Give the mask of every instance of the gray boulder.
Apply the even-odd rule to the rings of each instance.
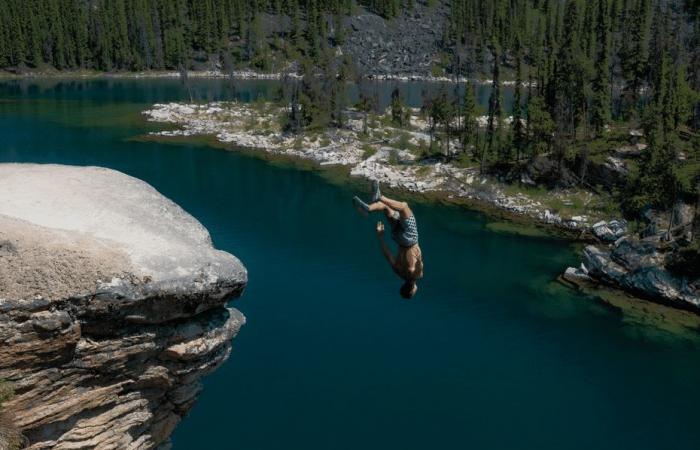
[[[627,222],[623,220],[611,220],[610,222],[602,221],[596,223],[591,228],[594,235],[604,242],[613,242],[625,235],[627,231]]]
[[[228,299],[240,296],[247,282],[247,270],[233,255],[213,248],[209,233],[199,222],[146,183],[113,170],[94,167],[21,164],[0,164],[0,295],[0,377],[14,385],[17,395],[4,406],[29,442],[29,449],[60,448],[114,448],[149,449],[167,445],[172,430],[195,402],[202,377],[219,367],[230,355],[232,339],[246,320],[240,312],[225,305]]]
[[[591,245],[587,246],[583,252],[583,265],[586,270],[585,274],[592,279],[629,292],[636,295],[684,309],[688,309],[700,312],[700,292],[696,289],[689,285],[687,281],[672,274],[663,266],[664,260],[664,255],[658,251],[654,243],[630,238],[622,238],[617,241],[611,250],[604,249]],[[576,274],[567,272],[566,276],[571,277]]]

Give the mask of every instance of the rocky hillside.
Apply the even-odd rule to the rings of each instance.
[[[238,310],[226,306],[227,299],[240,296],[247,282],[247,271],[234,256],[213,248],[209,234],[198,221],[142,181],[108,169],[49,165],[0,164],[0,378],[11,382],[16,395],[2,406],[22,432],[30,449],[122,448],[137,449],[167,448],[171,432],[194,403],[201,388],[200,379],[220,366],[230,355],[231,341],[246,320]]]
[[[443,30],[449,14],[449,6],[442,2],[430,7],[420,2],[416,2],[413,11],[407,11],[390,21],[358,7],[359,13],[346,19],[348,37],[340,50],[351,56],[361,74],[371,76],[430,76],[433,66],[439,62],[439,54]]]

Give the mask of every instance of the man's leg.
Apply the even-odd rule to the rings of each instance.
[[[369,205],[369,212],[376,212],[380,211],[384,212],[384,213],[388,219],[394,219],[394,214],[395,214],[394,210],[387,205],[387,204],[380,202],[376,202]]]
[[[370,213],[375,212],[384,212],[384,213],[388,219],[396,219],[395,215],[395,211],[386,204],[379,201],[374,202],[368,205],[362,201],[359,197],[356,196],[352,199],[355,206],[362,214],[366,216]]]
[[[407,218],[412,216],[413,214],[407,203],[394,200],[382,195],[378,201],[385,205],[389,208],[399,212],[402,218]]]

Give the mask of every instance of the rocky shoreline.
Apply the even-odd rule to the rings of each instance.
[[[256,105],[226,102],[214,102],[204,104],[171,103],[154,105],[143,113],[149,121],[177,125],[175,129],[152,132],[153,137],[172,138],[199,136],[214,136],[218,142],[237,148],[243,148],[250,151],[296,158],[312,162],[320,166],[337,166],[345,168],[351,176],[379,181],[392,188],[420,194],[436,193],[456,201],[463,200],[473,202],[567,231],[585,232],[592,230],[591,225],[602,218],[591,214],[560,215],[540,200],[520,192],[509,194],[506,186],[492,177],[480,174],[479,167],[460,167],[456,162],[432,161],[419,161],[416,152],[408,151],[405,147],[419,148],[429,143],[428,124],[413,109],[410,130],[397,128],[381,123],[369,124],[366,134],[362,113],[349,111],[346,128],[330,130],[317,134],[305,133],[298,135],[283,133],[278,118],[284,114],[284,108],[273,104]],[[572,202],[582,192],[561,190],[551,197],[562,203]],[[478,121],[486,123],[484,116]]]
[[[42,71],[31,70],[19,73],[7,72],[0,71],[0,80],[5,79],[39,79],[43,78],[88,79],[163,79],[167,78],[174,79],[182,78],[184,74],[179,71],[166,71],[104,72],[85,70],[72,71],[68,70],[60,71],[56,70]],[[231,78],[241,80],[280,80],[285,77],[297,78],[299,76],[294,73],[265,73],[248,70],[241,70],[230,72],[225,72],[215,69],[210,70],[191,70],[186,72],[186,77],[191,78],[213,79],[220,78]]]
[[[583,261],[578,268],[569,267],[563,275],[564,279],[578,286],[601,284],[626,291],[632,294],[673,307],[700,313],[700,284],[696,281],[692,283],[687,280],[672,275],[664,266],[664,256],[652,242],[626,237],[607,248],[590,245],[583,250]]]
[[[690,279],[671,272],[668,268],[673,255],[675,239],[692,239],[693,214],[687,206],[679,202],[674,209],[671,225],[651,222],[639,237],[622,232],[618,236],[606,225],[598,225],[598,233],[609,243],[607,246],[589,245],[584,248],[582,262],[579,267],[569,267],[562,276],[564,280],[578,287],[602,285],[622,290],[636,296],[669,306],[700,314],[700,279]],[[670,234],[669,229],[676,231]]]
[[[416,153],[406,149],[419,147],[429,140],[427,124],[414,109],[411,119],[412,127],[409,131],[394,128],[386,123],[370,125],[367,133],[362,115],[356,112],[349,113],[346,129],[329,130],[320,134],[304,133],[300,136],[283,133],[276,120],[285,110],[279,106],[216,102],[207,104],[187,104],[179,103],[157,104],[143,113],[149,121],[176,125],[175,129],[152,132],[153,136],[160,138],[196,136],[214,136],[217,141],[235,148],[311,161],[319,166],[338,166],[344,168],[350,176],[378,181],[392,188],[419,194],[435,194],[457,202],[464,201],[563,231],[573,237],[599,243],[602,247],[590,246],[584,253],[584,262],[580,268],[569,268],[563,278],[578,285],[584,282],[605,285],[672,306],[700,311],[700,297],[695,283],[677,277],[664,268],[663,257],[628,259],[621,266],[615,249],[622,245],[629,256],[646,247],[623,244],[635,241],[625,221],[605,217],[594,210],[565,215],[548,206],[547,201],[562,204],[583,198],[584,203],[594,203],[593,193],[562,190],[549,191],[545,199],[533,197],[524,192],[508,190],[507,186],[492,177],[480,174],[478,167],[461,167],[453,162],[418,160]]]
[[[7,79],[137,79],[179,79],[183,77],[183,73],[178,71],[147,71],[125,72],[112,72],[56,70],[44,71],[31,70],[19,73],[0,71],[0,80]],[[190,70],[186,72],[187,78],[200,79],[265,80],[278,81],[286,78],[299,79],[303,77],[294,71],[286,72],[273,72],[267,73],[250,70],[238,70],[231,72],[227,72],[217,69],[209,70]],[[405,73],[403,74],[368,74],[364,77],[369,80],[409,82],[443,83],[448,84],[471,83],[475,85],[492,85],[492,80],[485,78],[442,76],[435,76],[416,73]],[[515,80],[501,80],[501,86],[515,86]],[[528,86],[527,82],[523,84],[524,88]]]
[[[0,164],[0,341],[0,379],[10,382],[16,395],[2,405],[5,414],[23,434],[28,449],[117,448],[144,449],[169,448],[169,436],[182,418],[192,408],[201,389],[201,378],[217,369],[230,356],[232,339],[246,321],[239,311],[226,305],[229,299],[241,296],[247,282],[247,270],[234,256],[213,248],[208,231],[196,220],[144,182],[111,170],[93,167],[23,164]]]

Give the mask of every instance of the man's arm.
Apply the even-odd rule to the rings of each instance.
[[[376,226],[376,231],[379,242],[383,253],[385,257],[393,269],[395,266],[395,260],[389,248],[384,239],[384,227],[383,222],[379,221]]]

